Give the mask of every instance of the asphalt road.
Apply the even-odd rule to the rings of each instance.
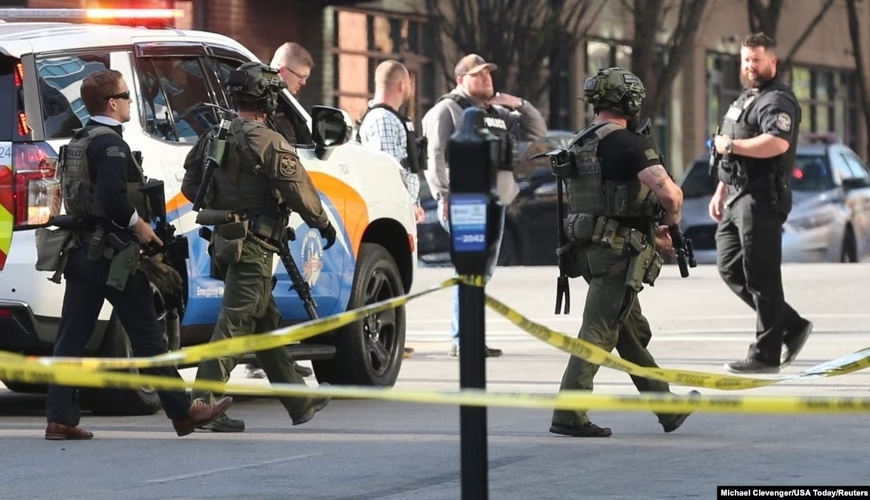
[[[305,426],[292,427],[280,404],[270,399],[250,399],[234,403],[229,415],[246,419],[248,430],[240,434],[198,433],[177,439],[164,415],[122,418],[84,416],[83,425],[97,435],[89,442],[45,442],[44,397],[15,394],[0,388],[0,499],[266,499],[419,500],[460,498],[459,411],[454,407],[369,401],[336,401]],[[675,433],[665,435],[651,413],[591,411],[593,422],[613,428],[612,438],[591,440],[564,438],[548,434],[549,410],[493,409],[489,411],[489,492],[492,499],[633,498],[715,498],[717,485],[870,485],[870,414],[836,415],[745,415],[696,413]],[[743,357],[756,322],[750,310],[726,289],[713,268],[701,266],[687,279],[680,279],[675,267],[667,267],[656,286],[642,291],[641,302],[655,333],[650,347],[662,366],[722,373],[723,363]],[[870,345],[868,280],[870,265],[784,265],[787,301],[815,323],[815,331],[798,360],[783,373],[795,373]],[[487,315],[487,344],[504,349],[505,355],[487,363],[488,387],[494,391],[556,393],[567,355],[529,336],[490,311]],[[450,390],[458,388],[458,363],[447,355],[451,291],[443,290],[410,303],[408,344],[418,351],[403,366],[398,386],[407,389]],[[579,327],[586,285],[572,281],[572,313],[568,316],[554,316],[555,268],[501,268],[487,287],[488,293],[550,327],[574,334]],[[786,382],[740,393],[750,395],[814,395],[870,397],[869,371],[834,378]],[[628,375],[607,368],[600,370],[594,391],[604,394],[635,394]],[[421,268],[414,289],[430,286],[450,276],[450,269]],[[244,382],[243,368],[238,368],[233,379]],[[682,395],[690,388],[674,386],[673,391]]]

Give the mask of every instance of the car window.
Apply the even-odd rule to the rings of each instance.
[[[830,168],[828,160],[826,155],[797,155],[795,158],[795,164],[789,177],[791,190],[809,192],[824,191],[835,187],[835,183],[833,173]]]
[[[146,132],[163,140],[186,143],[192,143],[219,122],[215,108],[206,104],[212,104],[208,86],[204,76],[203,67],[197,57],[157,57],[140,59],[139,64],[144,104],[142,110]]]
[[[298,145],[308,145],[313,143],[307,124],[303,118],[285,96],[281,95],[278,100],[278,105],[273,126],[288,139],[291,144]],[[212,57],[220,83],[223,88],[231,71],[238,68],[242,63],[240,59],[220,57]],[[231,97],[224,91],[227,106],[234,108]]]
[[[849,169],[850,175],[850,179],[854,182],[862,183],[865,185],[870,185],[870,173],[868,173],[867,168],[860,159],[852,151],[848,151],[841,154],[842,157]]]
[[[89,117],[80,96],[81,82],[86,76],[96,71],[111,68],[109,53],[103,54],[73,55],[58,57],[43,57],[37,56],[35,60],[42,107],[42,115],[46,139],[67,138],[74,136],[74,129],[82,127]]]
[[[19,121],[16,85],[18,67],[19,59],[5,56],[0,56],[0,95],[0,123],[0,141],[9,141],[13,139],[13,133]]]
[[[715,191],[719,181],[717,172],[714,168],[713,173],[709,173],[709,161],[696,161],[685,176],[681,186],[683,192],[684,198],[688,198],[711,197]]]

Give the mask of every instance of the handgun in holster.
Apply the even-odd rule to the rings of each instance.
[[[137,271],[139,266],[140,250],[139,246],[134,242],[130,241],[125,243],[115,233],[109,233],[106,240],[109,245],[114,251],[107,280],[107,285],[120,291],[124,290],[130,276]]]

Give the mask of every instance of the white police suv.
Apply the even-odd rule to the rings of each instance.
[[[64,286],[48,281],[49,273],[35,271],[35,228],[45,224],[60,206],[60,191],[55,175],[58,151],[89,118],[78,94],[83,77],[104,67],[120,71],[134,93],[131,121],[125,124],[124,136],[134,151],[141,151],[146,177],[164,180],[168,219],[188,240],[189,256],[180,269],[187,290],[180,307],[170,309],[156,291],[154,300],[167,326],[170,345],[183,347],[209,341],[223,295],[223,283],[209,277],[207,242],[200,238],[191,205],[180,193],[184,158],[197,138],[219,122],[218,107],[229,106],[222,84],[229,71],[257,57],[235,40],[218,34],[166,28],[165,17],[177,16],[179,11],[154,9],[131,12],[78,9],[0,9],[0,112],[0,350],[36,355],[51,355],[59,321]],[[313,179],[338,235],[337,244],[324,252],[320,236],[295,215],[290,220],[298,235],[289,248],[311,290],[321,317],[404,294],[411,287],[416,266],[416,227],[397,163],[388,155],[366,149],[350,139],[351,121],[343,111],[317,106],[310,116],[285,89],[278,109],[294,126],[299,157]],[[337,384],[394,385],[402,363],[405,332],[405,311],[400,307],[288,347],[297,359],[311,359],[318,380]],[[82,398],[94,413],[108,414],[150,414],[159,410],[159,400],[151,389],[135,391],[83,390]],[[129,341],[107,302],[88,346],[89,356],[129,357]],[[275,257],[276,299],[286,324],[308,320],[308,316],[285,271]],[[23,391],[41,389],[9,381],[8,389]],[[133,17],[138,27],[124,26],[123,14]],[[40,18],[39,22],[23,22],[21,17]],[[163,27],[146,27],[153,22]]]

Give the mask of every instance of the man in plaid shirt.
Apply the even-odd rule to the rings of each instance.
[[[388,60],[379,64],[375,72],[375,95],[361,121],[358,131],[358,139],[364,145],[384,152],[394,157],[403,167],[400,171],[409,195],[410,202],[414,206],[417,223],[424,222],[424,213],[419,203],[420,180],[419,173],[425,166],[425,158],[421,157],[421,150],[414,129],[413,121],[397,111],[411,98],[411,79],[407,68],[396,60]],[[414,352],[412,348],[405,348],[405,358]],[[425,144],[422,144],[422,152],[425,153]]]

